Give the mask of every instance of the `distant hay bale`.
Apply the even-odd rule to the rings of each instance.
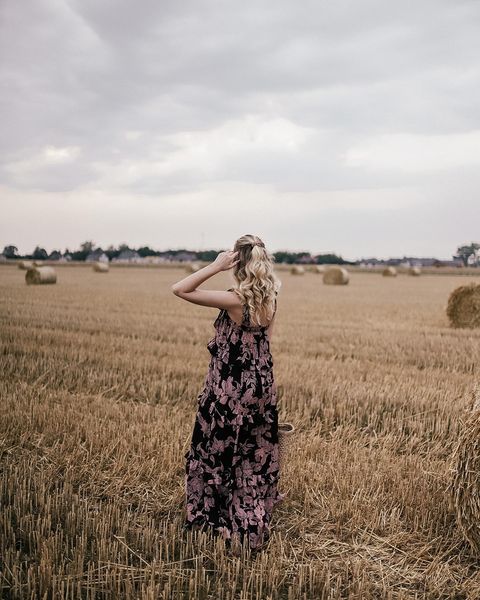
[[[40,260],[37,260],[33,261],[33,266],[36,267],[43,266],[44,262],[45,261]]]
[[[382,271],[382,275],[385,277],[396,277],[397,275],[397,271],[394,267],[390,266],[388,266]]]
[[[201,269],[201,265],[197,262],[187,263],[186,270],[187,272],[192,273],[196,272]]]
[[[54,268],[49,266],[44,266],[40,267],[33,267],[27,270],[25,278],[27,284],[54,284],[57,280],[57,276]]]
[[[480,284],[473,283],[468,285],[457,287],[451,294],[448,301],[446,312],[452,326],[459,328],[473,328],[480,327]]]
[[[18,268],[22,270],[26,270],[31,268],[33,267],[33,263],[30,261],[23,260],[18,262]]]
[[[421,271],[420,267],[416,267],[410,267],[408,270],[408,274],[411,276],[419,276],[421,275]]]
[[[348,271],[344,268],[336,266],[328,268],[325,272],[323,276],[323,283],[329,285],[345,285],[349,283],[349,275]]]
[[[325,271],[325,267],[322,265],[314,265],[312,269],[312,272],[319,274],[323,274]]]
[[[95,272],[106,273],[104,272],[109,272],[109,264],[105,262],[95,262],[93,265],[93,269]]]
[[[293,275],[304,275],[305,271],[305,269],[303,266],[299,265],[293,265],[290,270],[290,273]]]
[[[480,447],[479,443],[480,437],[480,385],[477,384],[472,394],[472,401],[462,421],[462,429],[452,455],[453,475],[449,482],[447,490],[450,496],[456,515],[457,524],[463,536],[476,554],[480,554]]]

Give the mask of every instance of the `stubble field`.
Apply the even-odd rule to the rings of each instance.
[[[1,472],[0,557],[2,598],[98,598],[327,599],[480,598],[479,561],[460,535],[446,489],[451,476],[451,457],[470,392],[479,375],[480,330],[451,330],[444,312],[449,293],[456,287],[479,279],[452,275],[386,278],[370,273],[352,273],[349,286],[324,286],[318,274],[295,276],[278,268],[282,286],[271,345],[281,421],[291,421],[297,429],[289,459],[282,473],[281,486],[289,495],[273,514],[270,546],[258,556],[228,557],[220,540],[214,542],[207,534],[181,534],[184,511],[184,457],[210,356],[205,345],[214,334],[213,323],[218,311],[188,303],[172,294],[169,286],[186,275],[182,269],[114,267],[105,275],[84,267],[60,266],[57,285],[26,286],[23,272],[12,266],[0,267],[0,464]],[[207,289],[227,289],[233,281],[227,271],[202,284]]]

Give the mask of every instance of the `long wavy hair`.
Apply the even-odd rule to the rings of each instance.
[[[281,283],[274,271],[275,257],[268,252],[263,241],[257,235],[246,234],[236,240],[233,250],[238,251],[237,262],[232,269],[237,286],[234,290],[240,298],[243,304],[248,305],[251,324],[258,326],[262,325],[262,320],[269,322],[273,316],[275,308],[275,297],[281,287]]]

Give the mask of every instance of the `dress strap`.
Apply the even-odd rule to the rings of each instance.
[[[242,320],[242,324],[250,325],[250,322],[249,308],[247,304],[245,304],[243,305]]]

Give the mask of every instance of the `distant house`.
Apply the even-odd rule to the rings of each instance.
[[[304,254],[297,259],[296,263],[299,264],[313,264],[315,261],[311,254]]]
[[[122,262],[126,263],[133,262],[144,262],[144,260],[137,251],[128,249],[124,249],[126,250],[122,250],[118,256],[112,259],[112,262]]]
[[[157,264],[169,262],[166,258],[162,256],[150,255],[151,256],[144,257],[144,262],[148,264]]]
[[[188,252],[180,252],[175,255],[175,260],[183,262],[197,260],[197,256],[196,253]]]
[[[93,251],[88,254],[85,260],[85,262],[103,262],[107,263],[109,262],[109,258],[108,257],[101,248],[97,248],[97,249]]]
[[[467,265],[470,266],[478,266],[479,262],[478,263],[479,259],[476,254],[473,254],[469,256],[467,260]]]
[[[437,265],[438,259],[432,258],[423,258],[419,259],[420,266],[427,267],[432,267]]]
[[[0,253],[0,263],[4,263],[8,261],[7,260],[6,256],[2,253],[1,255]]]

